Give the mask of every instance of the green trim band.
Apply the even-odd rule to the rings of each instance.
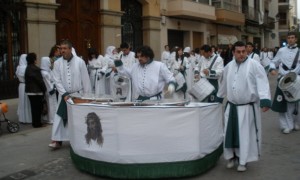
[[[117,60],[115,61],[114,62],[115,66],[118,67],[122,66],[123,64],[121,60]]]
[[[261,99],[260,102],[260,107],[271,107],[271,100],[267,99]]]
[[[164,178],[174,178],[192,176],[198,175],[203,173],[214,167],[223,152],[223,144],[221,144],[216,150],[202,158],[196,160],[175,162],[157,163],[130,164],[121,164],[98,161],[86,158],[78,155],[77,156],[71,147],[70,151],[71,157],[76,167],[81,170],[94,175],[98,176],[114,178],[123,179],[141,179]]]

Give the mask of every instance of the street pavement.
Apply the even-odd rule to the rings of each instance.
[[[6,129],[6,124],[5,122],[0,124],[4,134],[0,135],[0,180],[18,180],[22,179],[31,180],[51,180],[55,179],[66,180],[82,180],[107,179],[85,173],[78,170],[73,164],[69,154],[70,144],[65,142],[62,148],[54,151],[48,148],[52,125],[41,128],[33,128],[29,125],[20,124],[20,131],[16,133],[9,133]],[[203,174],[198,176],[187,178],[179,178],[186,180],[241,180],[300,180],[300,132],[294,131],[289,135],[282,134],[279,128],[278,115],[270,110],[262,115],[262,126],[263,132],[262,152],[261,159],[256,162],[248,163],[248,168],[246,172],[237,172],[236,169],[225,169],[226,162],[222,156],[214,168]],[[8,119],[17,122],[18,118],[16,114],[18,99],[1,100],[9,104],[9,112],[5,114]],[[272,91],[275,89],[276,77],[269,77]]]

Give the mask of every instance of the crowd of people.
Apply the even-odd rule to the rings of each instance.
[[[47,102],[48,112],[46,118],[48,124],[53,124],[50,147],[56,149],[61,147],[63,141],[68,141],[68,118],[66,108],[66,103],[74,92],[86,96],[91,94],[99,98],[108,96],[117,101],[133,101],[160,100],[166,98],[177,100],[185,100],[197,102],[211,102],[222,103],[224,98],[228,100],[224,112],[224,156],[228,161],[227,168],[231,168],[238,164],[237,171],[246,171],[248,162],[259,160],[261,145],[261,114],[260,107],[264,113],[270,108],[279,113],[280,128],[284,134],[288,134],[293,130],[300,130],[299,102],[287,102],[281,90],[277,88],[273,102],[271,100],[270,88],[267,74],[276,75],[278,70],[278,80],[289,72],[300,73],[299,52],[297,45],[296,33],[290,32],[287,36],[288,45],[273,52],[264,47],[260,52],[252,42],[243,43],[239,41],[224,50],[207,44],[193,50],[189,47],[174,46],[171,51],[168,45],[164,46],[160,61],[154,59],[154,53],[150,46],[143,46],[136,48],[134,53],[128,43],[122,43],[119,47],[108,46],[104,56],[100,55],[96,49],[90,48],[87,63],[77,56],[72,43],[68,40],[64,40],[51,48],[49,56],[41,58],[40,68],[38,66],[35,52],[21,55],[16,74],[20,82],[19,89],[19,103],[18,114],[20,123],[30,123],[36,128],[45,126],[41,122],[43,102]],[[199,99],[191,93],[191,90],[200,79],[205,79],[215,88],[203,99]]]

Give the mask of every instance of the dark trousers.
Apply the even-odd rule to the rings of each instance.
[[[28,95],[30,102],[31,106],[32,120],[32,125],[34,128],[41,127],[42,125],[41,121],[41,117],[43,105],[42,100],[43,102],[43,95]]]

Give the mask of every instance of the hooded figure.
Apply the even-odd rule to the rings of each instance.
[[[20,56],[19,63],[19,64],[16,71],[16,75],[18,78],[19,82],[20,82],[18,91],[19,93],[19,100],[17,113],[19,118],[19,122],[22,123],[32,123],[31,108],[29,99],[26,93],[25,92],[25,72],[27,65],[27,63],[26,58],[27,54],[23,54]]]
[[[55,86],[52,72],[50,68],[51,66],[51,62],[49,57],[42,57],[41,60],[41,66],[40,64],[41,71],[45,85],[46,85],[47,91],[45,94],[45,98],[47,102],[48,112],[47,117],[48,123],[53,124],[54,118],[55,112],[56,114],[57,103],[56,88]]]
[[[114,60],[120,58],[115,46],[108,46],[106,50],[106,53],[104,57],[104,60],[107,67],[105,75],[106,78],[105,83],[105,94],[111,95],[115,93],[112,92],[115,92],[113,88],[112,87],[113,78],[115,74],[113,71],[114,64]]]

